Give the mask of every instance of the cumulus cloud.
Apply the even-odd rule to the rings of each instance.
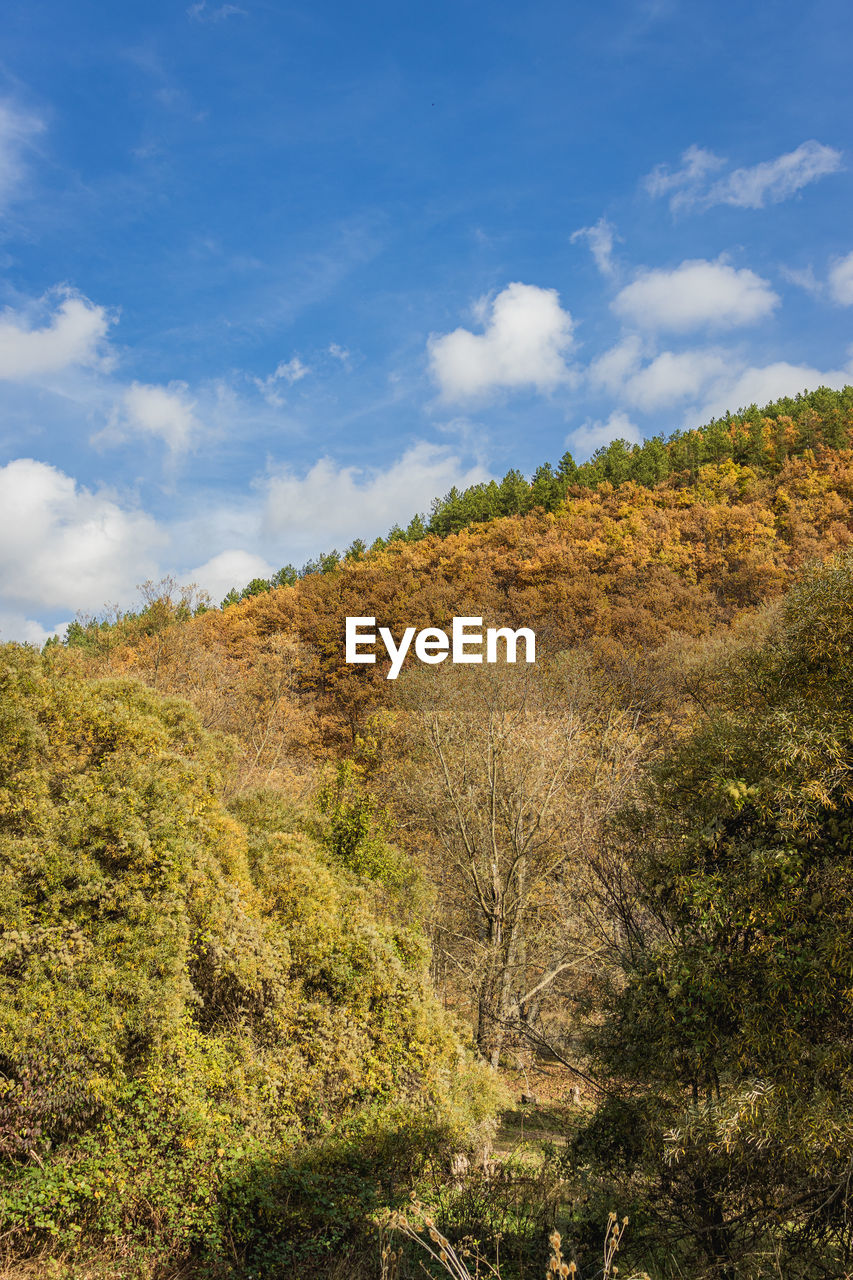
[[[830,293],[834,301],[844,306],[853,305],[853,251],[845,257],[835,261],[830,267],[828,278]]]
[[[476,334],[462,328],[442,336],[432,335],[428,343],[432,370],[445,399],[456,400],[484,395],[501,388],[532,387],[541,392],[549,391],[570,378],[565,356],[571,344],[573,323],[570,314],[561,308],[557,291],[516,282],[509,285],[490,302],[481,299],[478,310],[484,324],[484,333]]]
[[[727,163],[713,153],[694,146],[682,154],[682,167],[673,171],[661,164],[644,181],[645,189],[654,197],[668,195],[672,211],[694,207],[704,209],[721,204],[743,208],[756,209],[787,199],[807,185],[842,168],[842,155],[840,151],[811,139],[790,152],[752,166],[738,168],[710,183],[709,176]]]
[[[821,370],[813,366],[797,365],[782,361],[763,366],[751,366],[731,369],[717,380],[700,411],[699,420],[705,421],[709,418],[753,404],[763,405],[784,396],[791,396],[823,386],[839,389],[853,382],[853,367],[833,370]]]
[[[33,645],[40,648],[53,636],[63,636],[71,619],[66,619],[53,626],[46,626],[20,612],[0,609],[0,642],[16,641],[20,643]]]
[[[195,414],[196,401],[189,396],[187,384],[173,381],[167,387],[134,382],[124,392],[119,402],[114,408],[107,428],[94,437],[94,442],[117,442],[148,436],[161,439],[174,455],[185,452],[198,440],[204,428]]]
[[[765,366],[751,365],[740,352],[714,347],[700,347],[677,352],[667,350],[650,356],[633,335],[612,348],[589,367],[586,378],[593,388],[606,391],[631,408],[647,413],[688,405],[696,408],[695,421],[697,425],[710,417],[754,402],[760,404],[822,385],[839,388],[851,381],[851,370],[821,370],[811,366],[777,362]]]
[[[608,444],[615,439],[623,439],[631,443],[641,443],[642,433],[623,411],[615,411],[604,421],[590,421],[570,433],[566,442],[579,459],[583,460],[599,448]]]
[[[298,554],[315,554],[318,547],[343,546],[356,537],[386,532],[395,522],[408,522],[415,510],[427,510],[432,500],[455,484],[463,487],[489,477],[483,467],[464,468],[458,456],[451,449],[420,441],[384,470],[341,466],[329,458],[320,459],[301,477],[286,469],[266,480],[265,537],[280,539]]]
[[[685,332],[704,326],[724,328],[753,323],[768,316],[781,301],[768,282],[750,270],[733,268],[721,258],[715,261],[699,259],[685,261],[673,270],[645,270],[616,296],[611,307],[621,318],[641,328]]]
[[[676,353],[669,351],[660,353],[646,365],[630,375],[624,383],[622,394],[631,405],[645,412],[670,407],[685,399],[699,396],[714,381],[725,377],[731,369],[731,357],[728,353],[712,349],[696,349]]]
[[[26,175],[26,153],[33,141],[44,129],[44,122],[33,114],[23,111],[11,101],[0,102],[0,209],[8,204]]]
[[[99,608],[108,600],[127,596],[128,585],[156,575],[156,555],[165,538],[151,517],[122,503],[107,490],[91,491],[78,485],[73,478],[54,467],[31,459],[17,459],[0,468],[0,591],[10,611],[31,608],[70,611]]]
[[[605,277],[611,277],[615,274],[616,268],[613,259],[613,251],[616,238],[614,226],[602,216],[594,225],[581,228],[572,233],[569,242],[574,243],[583,240],[587,243],[597,268]]]
[[[595,389],[602,389],[612,394],[620,393],[629,376],[640,368],[643,354],[643,343],[637,334],[629,334],[594,360],[587,369],[587,379]]]
[[[104,307],[95,305],[83,296],[68,292],[47,323],[40,327],[33,327],[35,307],[23,312],[7,309],[0,318],[0,379],[25,380],[62,371],[73,366],[104,366],[107,362],[103,344],[112,319]],[[42,299],[38,308],[43,310],[46,299]]]
[[[228,549],[214,556],[204,563],[189,571],[187,579],[196,583],[199,588],[208,592],[213,602],[217,603],[233,588],[241,589],[255,578],[269,578],[276,570],[270,563],[261,557],[241,549]]]
[[[638,335],[630,334],[591,363],[587,371],[587,381],[594,390],[602,391],[637,410],[648,412],[667,408],[689,399],[695,401],[718,379],[726,375],[737,363],[730,352],[711,347],[689,349],[681,352],[665,351],[657,353],[645,346]]]

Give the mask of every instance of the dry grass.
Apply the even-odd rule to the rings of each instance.
[[[465,1238],[455,1246],[441,1233],[434,1220],[419,1201],[414,1199],[407,1213],[390,1212],[380,1227],[380,1280],[398,1280],[403,1253],[397,1238],[401,1237],[415,1244],[453,1280],[501,1280],[501,1266],[499,1254],[493,1263],[483,1256],[476,1242]],[[610,1213],[604,1234],[601,1269],[598,1273],[598,1280],[613,1280],[617,1273],[616,1259],[628,1222],[627,1218],[620,1220],[615,1212]],[[563,1258],[561,1234],[555,1230],[549,1235],[550,1251],[544,1280],[576,1277],[578,1270],[576,1262]],[[647,1273],[634,1273],[623,1280],[649,1280]]]

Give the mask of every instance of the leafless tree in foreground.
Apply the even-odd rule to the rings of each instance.
[[[414,671],[401,683],[400,698],[406,755],[389,782],[393,806],[406,824],[413,845],[424,852],[439,892],[433,939],[438,963],[471,1003],[478,1047],[496,1066],[508,1035],[527,1032],[539,1037],[554,994],[571,995],[595,960],[598,948],[588,927],[584,902],[589,886],[586,856],[600,823],[629,793],[643,749],[645,727],[639,706],[618,705],[578,655],[557,660],[544,669],[506,666]]]

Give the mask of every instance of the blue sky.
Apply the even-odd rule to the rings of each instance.
[[[548,2],[320,3],[20,3],[5,5],[0,87],[0,637],[39,641],[78,612],[134,603],[137,583],[169,572],[220,597],[230,585],[404,521],[454,484],[533,467],[570,449],[579,460],[616,434],[635,440],[785,393],[853,381],[853,251],[848,4],[606,2],[594,7]]]

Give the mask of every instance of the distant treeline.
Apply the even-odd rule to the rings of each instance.
[[[730,460],[763,476],[778,473],[786,459],[820,448],[846,449],[853,439],[853,385],[838,391],[823,387],[812,392],[779,399],[761,408],[755,405],[692,430],[676,431],[667,438],[657,435],[638,445],[619,438],[599,448],[587,462],[577,465],[568,450],[555,465],[547,461],[536,469],[529,481],[518,469],[510,469],[501,481],[482,482],[461,490],[455,487],[433,502],[429,515],[415,514],[405,528],[395,524],[385,538],[379,537],[370,545],[358,537],[342,554],[335,548],[307,562],[300,570],[288,563],[268,579],[255,578],[241,590],[231,589],[222,602],[222,608],[278,587],[291,586],[301,577],[333,571],[343,561],[356,561],[398,542],[415,543],[429,536],[446,537],[468,527],[503,517],[527,514],[537,509],[556,513],[569,495],[611,484],[614,488],[629,482],[650,489],[666,481],[694,484],[701,466]]]

